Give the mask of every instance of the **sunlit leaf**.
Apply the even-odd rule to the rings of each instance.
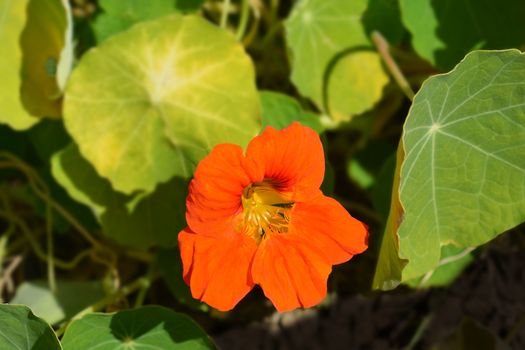
[[[71,317],[88,306],[103,298],[104,294],[102,286],[100,282],[92,281],[58,281],[57,286],[57,291],[54,293],[49,289],[46,282],[42,281],[34,281],[32,282],[24,282],[18,287],[15,295],[10,302],[14,304],[23,304],[29,306],[36,315],[49,323],[54,324]]]
[[[481,48],[498,49],[518,47],[525,42],[525,26],[523,26],[523,15],[525,11],[525,2],[520,0],[484,1],[479,2],[446,0],[435,1],[431,0],[401,0],[400,4],[403,22],[412,34],[412,43],[417,52],[423,57],[439,67],[445,69],[450,69],[462,59],[465,54],[472,50]]]
[[[183,17],[174,15],[139,24],[127,31],[115,35],[84,55],[71,76],[66,92],[64,114],[66,127],[87,160],[93,164],[99,174],[109,179],[114,189],[129,194],[136,190],[151,192],[158,183],[166,181],[174,176],[189,177],[200,159],[217,143],[229,142],[244,145],[260,130],[259,115],[260,111],[259,100],[255,87],[253,65],[241,46],[230,34],[195,16]]]
[[[0,11],[3,15],[0,24],[0,75],[2,79],[0,86],[0,123],[4,123],[15,129],[21,130],[29,128],[39,120],[31,116],[25,109],[22,104],[20,97],[20,89],[22,82],[21,76],[22,62],[22,51],[19,44],[20,36],[24,27],[26,19],[26,7],[29,0],[0,0]]]
[[[138,309],[122,311],[115,314],[105,314],[99,313],[89,314],[71,323],[67,329],[62,340],[64,350],[87,350],[91,349],[104,350],[129,349],[171,349],[190,350],[215,349],[214,345],[204,331],[187,316],[159,306],[147,306]]]
[[[62,92],[73,62],[72,25],[72,20],[69,1],[65,0],[50,0],[46,1],[30,0],[27,9],[27,23],[21,35],[20,42],[23,51],[21,97],[25,107],[31,115],[42,117],[61,117],[61,101]]]
[[[14,305],[0,304],[0,348],[3,350],[58,350],[62,349],[56,336],[49,324],[48,324],[41,319],[35,316],[27,306],[19,305]]]
[[[342,120],[371,108],[381,97],[382,89],[389,80],[381,67],[379,57],[370,49],[371,45],[361,22],[363,14],[367,6],[367,0],[350,1],[328,0],[304,0],[297,3],[286,23],[286,41],[291,51],[292,81],[302,94],[312,99],[320,110],[331,114],[337,120]]]
[[[418,277],[434,269],[441,262],[441,246],[452,244],[459,248],[476,247],[492,239],[501,233],[525,221],[525,87],[525,56],[516,50],[490,52],[479,51],[469,54],[452,72],[428,79],[417,94],[406,121],[403,136],[405,157],[401,170],[399,189],[400,200],[405,211],[404,217],[394,216],[395,220],[403,219],[397,232],[399,239],[399,255],[409,261],[402,273],[402,281]],[[377,281],[387,280],[400,272],[380,276],[376,275]],[[380,256],[378,266],[384,263]]]
[[[92,210],[99,221],[105,234],[109,237],[122,244],[140,248],[146,248],[152,245],[172,246],[177,243],[177,232],[185,226],[185,201],[187,190],[187,182],[179,178],[173,179],[167,183],[159,185],[153,193],[143,194],[137,197],[128,196],[113,190],[108,180],[103,178],[98,175],[92,165],[83,158],[75,145],[72,144],[52,157],[52,171],[54,177],[73,199],[87,206]]]
[[[300,104],[293,98],[284,94],[270,91],[261,91],[260,93],[262,108],[262,123],[263,129],[267,126],[271,126],[279,130],[289,126],[292,122],[297,121],[301,123],[302,125],[310,127],[319,133],[323,132],[323,128],[320,122],[319,116],[316,115],[310,112],[304,111]]]

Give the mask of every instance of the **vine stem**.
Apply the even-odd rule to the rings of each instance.
[[[397,84],[410,101],[413,101],[415,94],[410,85],[397,64],[391,55],[389,48],[389,44],[385,38],[377,31],[372,31],[371,38],[375,45],[386,66],[390,72]]]

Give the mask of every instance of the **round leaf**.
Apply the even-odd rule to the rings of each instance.
[[[159,306],[148,306],[138,309],[122,311],[115,314],[105,314],[99,313],[89,314],[71,323],[67,329],[62,340],[64,350],[86,350],[90,349],[105,350],[128,349],[171,349],[190,350],[211,349],[215,348],[207,335],[191,319],[184,315]]]
[[[403,271],[403,281],[419,276],[436,267],[440,259],[441,245],[452,244],[462,248],[479,246],[525,220],[525,56],[516,50],[495,52],[474,52],[468,55],[452,72],[428,79],[416,96],[406,121],[403,137],[405,157],[401,170],[399,192],[405,215],[398,231],[401,256],[410,261]]]
[[[26,129],[30,127],[39,120],[33,117],[25,110],[20,98],[20,89],[22,82],[20,74],[22,63],[22,52],[19,42],[26,18],[26,7],[29,0],[0,0],[0,11],[3,15],[0,24],[0,65],[0,75],[2,79],[0,86],[0,123],[5,123],[15,129],[20,130]]]
[[[128,194],[136,190],[152,191],[157,183],[166,181],[175,175],[189,177],[200,159],[217,143],[229,142],[244,145],[259,131],[259,100],[255,87],[253,65],[240,44],[228,33],[198,17],[173,15],[136,25],[129,30],[113,36],[94,49],[85,54],[71,76],[66,89],[64,115],[66,127],[79,146],[81,152],[94,166],[99,174],[109,179],[115,189]]]
[[[370,49],[370,44],[362,24],[362,17],[367,7],[367,0],[350,1],[328,0],[305,0],[297,3],[286,23],[286,40],[291,52],[292,70],[291,79],[302,95],[310,97],[321,111],[329,112],[339,120],[351,115],[360,113],[372,107],[381,97],[381,92],[388,79],[379,63],[379,57],[373,52],[362,52]],[[363,88],[367,89],[367,100],[357,101],[351,97],[355,95],[361,96],[360,92]],[[369,59],[373,60],[363,70],[361,66]],[[328,93],[325,97],[326,89]]]
[[[27,306],[19,305],[14,305],[0,304],[0,348],[3,350],[60,350],[61,347],[57,338],[51,327],[47,323],[35,316]]]

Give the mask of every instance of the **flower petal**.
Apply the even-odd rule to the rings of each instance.
[[[326,253],[328,259],[331,264],[339,264],[349,260],[354,255],[361,253],[367,249],[368,245],[368,231],[366,226],[361,222],[350,215],[341,204],[332,198],[325,196],[321,196],[316,199],[308,202],[300,203],[296,203],[292,211],[290,225],[294,227],[294,231]]]
[[[245,159],[241,147],[231,144],[220,144],[215,147],[208,156],[203,159],[199,164],[190,185],[188,198],[186,203],[187,207],[186,219],[189,226],[194,231],[200,232],[202,228],[206,229],[212,222],[228,219],[240,212],[242,208],[241,198],[244,188],[252,182],[245,170]]]
[[[188,229],[179,232],[179,243],[183,265],[184,280],[189,283],[193,297],[200,300],[217,309],[223,311],[231,310],[255,285],[251,277],[251,264],[257,248],[254,240],[243,234],[231,232],[231,234],[219,238],[206,236],[194,233]]]
[[[280,312],[287,311],[300,307],[310,307],[316,305],[325,297],[327,289],[327,278],[331,271],[331,266],[326,260],[325,256],[317,249],[304,241],[297,241],[293,235],[274,235],[262,241],[253,260],[252,273],[254,281],[261,286],[265,294]]]
[[[294,122],[288,128],[278,131],[272,127],[267,127],[263,133],[252,140],[247,147],[246,156],[247,163],[253,178],[270,179],[278,182],[280,191],[293,193],[292,201],[303,201],[319,194],[319,188],[324,178],[324,157],[323,148],[319,136],[311,129]]]

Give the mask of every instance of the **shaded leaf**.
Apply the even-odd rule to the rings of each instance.
[[[176,11],[175,2],[172,0],[131,0],[126,1],[118,0],[99,0],[99,5],[103,12],[97,16],[93,24],[94,32],[98,43],[117,33],[125,30],[129,28],[134,24],[144,21],[153,19],[174,13]]]
[[[460,61],[469,51],[482,48],[491,49],[500,49],[518,47],[525,42],[525,26],[523,26],[523,15],[525,11],[525,2],[521,0],[486,1],[480,2],[448,0],[424,0],[420,1],[406,0],[401,0],[400,4],[403,22],[412,34],[412,43],[416,51],[424,58],[443,69],[450,69]]]
[[[158,266],[163,278],[172,294],[178,302],[182,304],[197,310],[205,311],[209,311],[209,306],[193,298],[189,287],[183,279],[183,270],[181,257],[178,248],[174,248],[170,249],[160,249],[157,255]]]
[[[175,349],[188,350],[211,349],[215,348],[209,337],[188,317],[184,315],[159,306],[147,306],[138,309],[121,311],[114,314],[92,313],[72,322],[67,329],[62,340],[64,350],[86,350],[95,348],[99,350],[113,350],[122,348]]]
[[[23,282],[17,289],[16,293],[10,303],[17,304],[23,304],[29,306],[36,315],[49,323],[54,324],[70,318],[88,306],[96,302],[104,296],[103,288],[101,283],[96,281],[57,281],[57,289],[56,294],[50,291],[46,282],[42,281]]]
[[[54,178],[68,193],[75,200],[89,207],[93,212],[101,224],[104,234],[122,244],[140,248],[147,248],[153,245],[172,246],[176,244],[177,234],[185,225],[185,200],[187,193],[187,181],[179,178],[175,178],[164,184],[159,185],[153,193],[145,193],[134,196],[128,196],[113,190],[108,180],[103,178],[98,175],[92,165],[83,158],[75,145],[71,144],[63,150],[55,154],[52,158],[52,170]]]
[[[262,107],[262,124],[263,130],[267,126],[271,126],[279,130],[285,128],[295,121],[299,121],[302,125],[307,126],[313,129],[318,133],[323,133],[323,128],[320,122],[319,116],[313,113],[304,111],[300,104],[293,98],[281,93],[269,91],[261,91],[260,95]]]
[[[0,304],[0,348],[3,350],[58,350],[62,349],[56,336],[49,324],[48,324],[41,319],[35,316],[27,306],[19,305],[14,305]]]
[[[109,179],[116,190],[129,194],[137,190],[152,191],[158,183],[166,181],[174,176],[189,177],[200,159],[217,143],[229,142],[244,145],[259,131],[259,99],[255,88],[253,65],[240,44],[228,33],[198,17],[174,15],[139,24],[104,41],[101,45],[85,54],[71,76],[66,92],[64,114],[66,127],[78,145],[82,154],[97,169],[97,173]]]

